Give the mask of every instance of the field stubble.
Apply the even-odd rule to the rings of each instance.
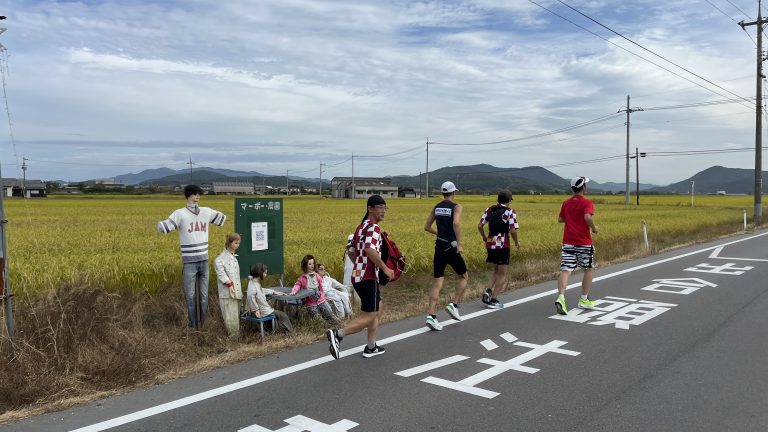
[[[202,332],[186,330],[177,234],[164,236],[156,232],[154,224],[185,203],[182,197],[154,198],[11,200],[7,203],[11,283],[14,288],[18,347],[13,355],[7,337],[0,339],[4,378],[0,390],[0,422],[82,402],[131,388],[152,384],[315,341],[324,326],[319,322],[303,319],[295,337],[270,336],[261,344],[256,333],[245,331],[240,341],[228,341],[220,319],[213,276],[208,320]],[[602,265],[736,232],[742,228],[742,212],[751,208],[751,197],[696,197],[697,207],[691,208],[687,197],[647,197],[642,207],[624,206],[622,196],[593,197],[600,232],[595,238],[598,263]],[[363,216],[365,203],[302,197],[285,200],[285,281],[292,282],[298,275],[301,256],[311,252],[340,280],[345,240]],[[386,288],[384,322],[424,313],[426,306],[426,292],[431,282],[431,265],[434,237],[422,230],[428,211],[438,200],[390,199],[388,215],[382,224],[408,257],[410,268],[403,280]],[[512,253],[509,284],[513,288],[557,277],[562,226],[556,221],[560,203],[566,196],[518,196],[512,204],[519,214],[521,249]],[[458,196],[464,207],[462,222],[464,253],[470,269],[469,298],[478,298],[487,283],[484,248],[476,227],[483,209],[494,202],[494,197]],[[201,204],[226,212],[229,218],[224,228],[213,227],[210,237],[212,258],[223,248],[225,234],[233,229],[233,197],[204,197]],[[651,248],[643,248],[641,221],[647,223]],[[449,276],[441,301],[446,302],[455,285]]]

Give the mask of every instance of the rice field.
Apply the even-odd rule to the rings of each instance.
[[[114,292],[153,293],[181,286],[181,264],[177,234],[161,235],[155,229],[155,224],[186,203],[183,196],[123,197],[52,197],[45,199],[21,200],[5,200],[8,221],[9,265],[13,290],[16,295],[32,295],[49,292],[62,284],[75,283],[104,288]],[[685,238],[686,234],[709,230],[720,233],[735,232],[742,229],[744,211],[750,222],[752,213],[752,196],[695,196],[695,207],[691,208],[690,196],[642,196],[640,205],[624,206],[624,196],[589,196],[596,204],[595,220],[601,232],[594,238],[599,260],[610,260],[611,245],[635,241],[640,248],[643,220],[647,225],[651,245],[661,243],[668,237]],[[365,209],[364,201],[320,199],[316,196],[284,198],[284,214],[286,283],[290,283],[298,276],[301,257],[309,252],[325,263],[333,276],[340,280],[343,272],[343,255],[347,237],[360,221]],[[558,256],[563,227],[556,222],[560,204],[566,195],[553,196],[516,196],[511,204],[517,211],[520,224],[521,250],[513,254],[512,261],[527,259],[551,259]],[[422,230],[430,208],[440,200],[434,197],[429,199],[398,198],[388,200],[389,210],[382,226],[398,244],[407,257],[411,272],[430,274],[434,237]],[[464,206],[462,222],[464,254],[470,268],[484,267],[485,251],[476,227],[484,208],[495,203],[495,196],[459,196],[456,200]],[[210,261],[223,249],[225,235],[234,228],[234,197],[204,196],[200,204],[225,212],[229,218],[224,227],[210,227]]]

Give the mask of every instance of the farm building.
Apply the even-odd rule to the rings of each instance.
[[[398,197],[398,187],[392,184],[392,180],[388,178],[357,177],[353,179],[352,177],[334,177],[331,182],[332,197],[337,198],[367,198],[372,195],[378,194],[384,197]]]
[[[212,182],[212,193],[217,194],[238,194],[255,195],[255,188],[253,183],[249,182]]]
[[[21,197],[26,194],[26,198],[42,198],[47,196],[46,183],[40,180],[24,180],[4,178],[2,180],[2,192],[5,197]]]

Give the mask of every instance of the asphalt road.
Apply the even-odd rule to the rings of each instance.
[[[581,273],[573,276],[567,298],[571,311],[565,318],[554,314],[555,281],[517,290],[501,297],[507,307],[493,312],[477,302],[462,305],[463,322],[452,321],[442,310],[443,332],[428,332],[421,317],[388,324],[380,329],[381,344],[387,348],[386,354],[365,360],[361,355],[364,333],[345,338],[340,361],[331,359],[325,342],[64,411],[1,426],[0,431],[284,431],[495,431],[768,431],[768,337],[768,231],[759,231],[597,270],[591,297],[599,302],[594,311],[576,309]]]

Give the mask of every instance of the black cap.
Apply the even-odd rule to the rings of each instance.
[[[385,205],[386,203],[384,199],[379,195],[373,195],[368,198],[367,202],[367,206],[369,207],[373,207],[379,205]]]

